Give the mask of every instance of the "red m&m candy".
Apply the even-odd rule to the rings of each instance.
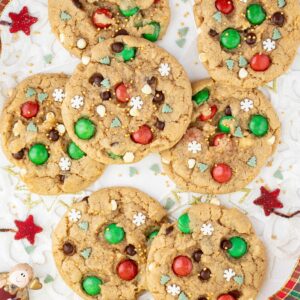
[[[38,102],[34,101],[27,101],[29,102],[25,102],[21,107],[21,114],[23,118],[29,119],[35,117],[38,113],[39,109],[39,105]]]
[[[111,11],[105,8],[98,8],[93,14],[92,18],[93,24],[97,27],[102,29],[107,28],[112,25],[112,22],[108,19],[112,19],[113,16],[112,15]]]
[[[226,183],[231,180],[232,174],[232,170],[227,164],[223,163],[219,163],[214,166],[211,172],[213,178],[216,182],[221,183]]]
[[[212,105],[210,108],[210,112],[208,114],[202,113],[199,117],[200,120],[202,121],[206,121],[212,119],[214,117],[218,110],[216,105]]]
[[[128,281],[130,281],[134,279],[138,273],[138,266],[136,262],[130,259],[128,259],[119,263],[117,267],[117,273],[119,277],[123,280]]]
[[[224,14],[230,14],[234,9],[234,5],[232,0],[217,0],[215,1],[215,5],[217,9],[217,10]]]
[[[271,60],[269,56],[265,54],[261,54],[257,53],[251,58],[250,63],[251,68],[255,71],[260,72],[266,71],[270,66],[271,64]]]
[[[212,145],[214,146],[218,146],[220,144],[221,140],[227,137],[227,135],[223,133],[219,133],[215,135],[212,141]]]
[[[130,99],[130,95],[128,93],[126,85],[123,83],[122,83],[118,85],[115,90],[117,100],[120,102],[125,103],[129,101]]]
[[[146,145],[150,143],[153,139],[153,134],[150,127],[147,125],[143,125],[136,131],[131,134],[131,138],[134,142],[139,144]]]
[[[190,258],[186,256],[177,256],[173,261],[172,267],[173,271],[177,276],[182,277],[188,276],[192,271],[193,266]]]
[[[220,296],[216,299],[219,300],[236,300],[234,297],[228,294],[225,294]]]

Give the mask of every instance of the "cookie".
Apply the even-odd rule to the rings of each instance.
[[[157,237],[153,241],[150,249],[147,264],[147,278],[148,288],[156,300],[171,300],[175,299],[184,300],[206,300],[210,299],[223,300],[254,300],[262,283],[266,267],[266,257],[264,247],[256,235],[250,222],[247,217],[236,209],[229,209],[209,204],[199,204],[193,206],[180,216],[177,222],[173,224],[166,224],[162,226]]]
[[[0,122],[2,142],[4,152],[9,160],[14,164],[21,168],[20,174],[22,179],[27,185],[30,191],[40,194],[45,194],[47,195],[65,193],[75,193],[87,187],[103,173],[105,166],[88,157],[69,137],[64,126],[61,114],[61,105],[65,98],[65,87],[68,77],[62,74],[46,74],[44,75],[36,75],[25,80],[18,85],[5,105]]]
[[[244,187],[254,179],[276,149],[280,136],[280,122],[271,104],[261,92],[256,90],[237,88],[230,86],[223,86],[210,80],[203,80],[193,84],[193,94],[194,110],[191,124],[183,138],[175,147],[162,153],[162,158],[164,170],[179,186],[185,190],[209,194],[214,194],[235,192]]]
[[[120,36],[104,41],[93,49],[90,61],[86,66],[82,64],[77,67],[66,87],[66,98],[62,107],[64,122],[71,137],[89,156],[96,160],[107,164],[136,162],[150,153],[163,151],[171,147],[179,141],[189,124],[192,111],[191,86],[188,78],[182,66],[169,53],[146,40],[129,36]]]
[[[49,0],[49,19],[54,33],[60,40],[66,49],[75,55],[79,57],[85,56],[91,49],[104,39],[111,38],[118,35],[131,35],[147,39],[152,42],[162,38],[166,31],[169,23],[170,15],[170,10],[168,0],[149,0],[145,1],[139,0],[110,0],[98,2],[91,0]]]
[[[53,234],[53,253],[58,270],[65,281],[78,295],[84,299],[119,300],[130,300],[137,299],[139,293],[146,288],[145,270],[148,246],[157,234],[160,226],[166,216],[166,212],[158,202],[136,189],[123,187],[103,189],[94,193],[89,197],[73,205],[59,223]]]
[[[228,0],[205,1],[199,0],[195,0],[194,12],[196,23],[199,28],[199,37],[198,41],[199,57],[209,72],[212,78],[217,81],[224,84],[228,84],[240,87],[251,88],[261,86],[273,80],[277,77],[286,72],[293,61],[300,41],[300,9],[298,0],[261,0],[253,3],[248,1]]]

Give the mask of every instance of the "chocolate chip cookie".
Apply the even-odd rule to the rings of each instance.
[[[222,83],[242,87],[250,88],[261,86],[286,72],[293,60],[300,42],[300,8],[298,0],[262,0],[254,2],[241,0],[219,0],[209,1],[195,0],[194,12],[196,23],[199,28],[199,35],[198,46],[200,59],[208,70],[213,79]]]
[[[260,240],[256,236],[251,224],[247,217],[236,209],[229,209],[208,204],[199,204],[193,206],[180,216],[174,224],[166,224],[162,226],[150,249],[147,264],[147,278],[148,288],[156,300],[206,300],[210,299],[223,300],[255,300],[262,283],[266,268],[266,257],[264,247]]]
[[[61,106],[65,98],[65,87],[68,77],[62,74],[41,74],[28,78],[18,85],[5,105],[3,111],[0,123],[3,149],[8,159],[14,164],[21,168],[20,174],[22,179],[31,191],[36,193],[49,195],[54,194],[78,192],[88,186],[98,178],[103,172],[105,167],[100,163],[94,161],[90,158],[72,141],[67,133],[62,119],[61,110]]]
[[[166,212],[159,203],[145,194],[135,189],[118,187],[101,190],[71,206],[69,210],[58,225],[53,234],[53,252],[57,267],[63,278],[72,289],[83,299],[92,299],[113,300],[126,299],[130,300],[137,299],[139,293],[146,288],[145,272],[148,246],[157,234],[162,222],[166,216]]]
[[[86,65],[82,64],[78,66],[67,85],[67,95],[62,108],[65,125],[72,139],[91,157],[96,160],[107,164],[122,163],[131,163],[141,159],[150,153],[163,151],[171,147],[179,141],[189,124],[192,111],[191,86],[188,78],[182,66],[169,53],[146,40],[129,36],[120,36],[116,38],[107,40],[92,49],[92,55]]]
[[[152,42],[162,38],[166,31],[169,23],[170,16],[170,12],[168,0],[149,0],[145,1],[137,0],[109,0],[105,1],[83,0],[49,0],[49,19],[54,33],[60,40],[65,48],[77,56],[81,57],[86,55],[92,47],[100,43],[104,39],[110,38],[119,35],[131,35],[145,38]]]
[[[183,138],[175,147],[162,153],[163,168],[166,172],[179,186],[185,190],[208,194],[214,194],[234,192],[244,187],[255,178],[270,156],[274,153],[280,138],[280,122],[271,104],[260,91],[221,85],[210,80],[203,80],[193,84],[193,96],[194,110],[191,124]]]

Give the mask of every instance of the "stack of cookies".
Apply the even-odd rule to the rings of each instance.
[[[3,149],[10,161],[21,169],[21,177],[31,191],[39,194],[50,195],[79,192],[96,180],[109,164],[127,164],[139,161],[151,153],[161,153],[164,170],[183,190],[211,194],[223,194],[240,190],[253,180],[275,151],[280,139],[280,121],[269,100],[257,88],[274,79],[287,70],[295,55],[300,39],[300,8],[297,0],[262,0],[258,2],[233,0],[196,0],[194,10],[196,23],[199,28],[199,56],[212,78],[190,83],[184,69],[174,57],[153,43],[164,36],[168,26],[170,14],[168,0],[111,0],[105,1],[83,0],[49,0],[49,17],[53,32],[68,51],[81,58],[81,62],[71,76],[60,74],[40,74],[26,79],[15,88],[5,106],[0,122]],[[264,247],[256,237],[248,219],[237,210],[209,205],[197,205],[188,210],[173,224],[168,223],[167,213],[160,204],[141,192],[128,188],[113,188],[99,191],[75,204],[63,218],[53,235],[54,256],[59,270],[67,283],[84,299],[136,299],[140,292],[148,288],[156,299],[203,300],[253,300],[258,292],[265,269]]]

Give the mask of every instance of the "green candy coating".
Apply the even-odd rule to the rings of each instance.
[[[229,50],[230,50],[234,49],[238,47],[241,41],[241,37],[239,33],[236,29],[231,28],[227,28],[227,29],[223,31],[220,37],[220,42],[223,47]]]
[[[84,279],[82,283],[82,287],[85,293],[89,295],[90,296],[95,296],[101,294],[101,286],[103,283],[103,281],[99,278],[95,276],[89,276]]]
[[[218,127],[221,132],[226,133],[230,133],[230,127],[225,125],[224,122],[233,120],[235,118],[232,116],[223,116],[219,121]]]
[[[71,142],[68,146],[68,150],[67,148],[68,154],[70,157],[71,158],[75,160],[79,160],[80,159],[86,155],[85,152],[84,152],[73,142]]]
[[[259,4],[252,4],[247,7],[246,16],[248,21],[253,25],[259,25],[263,23],[266,19],[266,13],[263,7]]]
[[[135,58],[136,52],[136,48],[134,47],[129,47],[126,45],[123,50],[119,53],[116,54],[117,57],[121,57],[122,58],[124,62],[130,61],[131,59]]]
[[[178,224],[177,222],[178,229],[182,232],[186,234],[188,234],[192,232],[190,228],[190,219],[188,213],[184,213],[186,214],[182,214],[178,219]]]
[[[77,120],[74,127],[75,133],[77,137],[83,140],[88,140],[92,138],[95,134],[96,130],[95,124],[90,120],[87,118],[81,118]]]
[[[106,241],[110,244],[117,244],[123,241],[125,236],[125,232],[123,228],[122,227],[118,227],[115,223],[112,223],[105,228],[104,233],[104,237]]]
[[[242,238],[237,236],[229,239],[230,242],[232,246],[227,251],[228,254],[232,257],[237,259],[242,257],[243,256],[247,253],[248,249],[247,242]]]
[[[152,42],[154,42],[158,40],[161,28],[160,24],[157,22],[153,21],[146,25],[151,25],[153,28],[153,33],[146,33],[142,35],[143,37],[144,38]]]
[[[30,161],[36,165],[42,165],[48,161],[49,155],[48,151],[45,145],[41,144],[35,144],[29,149],[28,156]]]
[[[258,137],[261,137],[267,134],[269,130],[269,124],[268,119],[261,115],[253,115],[250,120],[249,124],[249,128],[252,134],[253,134]]]
[[[122,15],[126,17],[130,17],[136,14],[140,9],[139,7],[135,7],[130,9],[124,10],[123,11],[120,7],[119,9]]]
[[[195,95],[192,96],[192,100],[198,105],[202,105],[205,102],[209,100],[210,96],[210,92],[208,88],[205,88],[203,89],[195,94]]]
[[[152,240],[153,239],[158,235],[159,231],[160,230],[156,230],[152,232],[151,232],[148,237],[148,240]]]

